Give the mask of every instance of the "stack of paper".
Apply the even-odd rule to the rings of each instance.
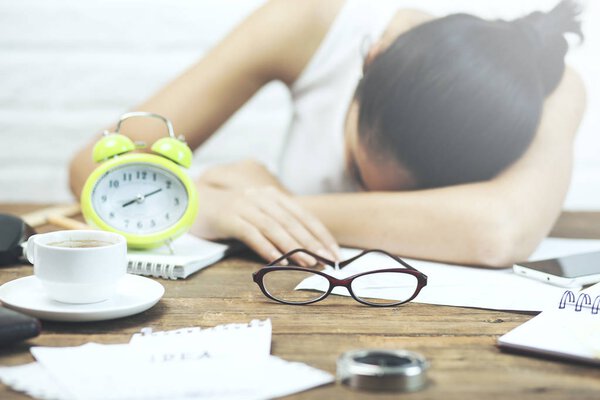
[[[428,283],[413,301],[419,303],[468,307],[502,310],[529,311],[543,311],[549,303],[564,292],[562,288],[514,274],[512,268],[498,269],[477,268],[416,260],[404,259],[412,266],[428,276]],[[600,249],[600,240],[581,240],[549,238],[543,241],[531,259],[537,260],[596,250]],[[398,264],[391,258],[378,254],[368,254],[340,270],[326,269],[328,274],[341,279],[355,274],[385,268],[397,268]],[[371,287],[362,289],[365,297],[399,300],[405,299],[403,294],[398,297],[397,288],[391,287],[385,276],[380,282],[372,278]],[[296,290],[312,290],[327,291],[326,281],[316,278],[307,278],[297,286]],[[358,254],[361,250],[351,249],[342,249],[342,259],[348,259]],[[338,287],[331,292],[338,295],[350,296],[347,289]]]
[[[265,399],[287,395],[332,382],[334,378],[329,374],[300,363],[292,363],[270,355],[271,321],[254,321],[249,324],[232,324],[205,330],[196,328],[165,332],[151,333],[146,330],[134,336],[129,344],[105,345],[92,343],[81,346],[65,348],[35,347],[30,350],[38,362],[18,367],[0,368],[0,379],[14,389],[42,399],[77,400],[116,399]]]

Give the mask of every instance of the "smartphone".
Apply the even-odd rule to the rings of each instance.
[[[518,263],[513,266],[514,272],[520,275],[562,287],[570,287],[587,285],[600,282],[600,251],[573,255],[551,259],[536,261]]]

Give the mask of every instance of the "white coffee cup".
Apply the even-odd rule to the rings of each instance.
[[[34,235],[28,239],[26,252],[28,260],[34,265],[34,274],[42,283],[48,297],[61,302],[78,304],[99,302],[112,297],[115,293],[118,281],[126,274],[127,266],[127,247],[125,238],[121,235],[109,232],[90,230],[68,230]]]

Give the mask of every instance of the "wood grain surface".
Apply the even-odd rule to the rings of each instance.
[[[155,307],[138,315],[111,321],[80,323],[43,322],[43,334],[37,338],[0,350],[0,365],[16,365],[34,361],[29,352],[30,346],[73,346],[93,341],[100,343],[123,343],[128,341],[132,334],[147,326],[160,330],[194,326],[209,327],[219,324],[271,318],[273,326],[272,353],[287,360],[303,362],[335,374],[335,359],[344,351],[360,348],[408,349],[422,353],[431,363],[429,386],[420,392],[400,395],[376,394],[353,391],[337,383],[294,395],[290,399],[473,399],[600,399],[600,369],[589,366],[504,353],[495,346],[498,337],[531,318],[533,314],[428,305],[412,303],[400,307],[379,309],[362,306],[351,299],[332,296],[318,305],[294,307],[276,304],[267,300],[251,280],[251,273],[261,267],[260,261],[248,252],[221,262],[183,281],[160,281],[166,288],[165,296]],[[600,213],[570,213],[562,216],[554,231],[555,235],[574,237],[600,238]],[[0,269],[0,284],[32,273],[32,266],[18,265]],[[14,205],[0,205],[0,211],[21,214],[40,206]],[[0,399],[22,399],[27,397],[0,385]],[[53,231],[53,226],[43,226],[39,231]]]

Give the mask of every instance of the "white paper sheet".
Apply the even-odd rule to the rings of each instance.
[[[212,357],[221,356],[242,355],[249,358],[264,357],[269,356],[271,348],[272,326],[270,320],[254,320],[247,324],[228,324],[202,329],[197,327],[155,332],[148,328],[144,328],[141,332],[133,335],[129,344],[141,349],[150,349],[158,354],[163,351],[187,353],[194,352],[200,354],[207,351]]]
[[[580,239],[548,238],[547,238],[537,248],[530,258],[532,261],[559,257],[573,254],[589,252],[600,250],[600,240]]]
[[[63,400],[170,399],[222,399],[226,400],[249,399],[265,399],[287,395],[332,382],[334,378],[328,373],[300,363],[289,362],[270,355],[271,323],[267,321],[254,321],[249,324],[232,324],[204,330],[197,328],[188,328],[164,332],[151,332],[145,328],[141,334],[134,335],[129,344],[106,345],[91,343],[80,346],[63,348],[35,347],[30,350],[38,362],[23,366],[0,368],[0,380],[13,388],[38,398]]]
[[[182,353],[165,352],[157,357],[156,351],[145,347],[126,345],[107,345],[89,344],[84,346],[69,348],[33,348],[32,352],[40,364],[59,382],[69,389],[75,399],[97,400],[136,399],[261,399],[277,397],[296,392],[333,381],[331,375],[299,363],[291,363],[269,355],[258,357],[245,357],[239,354],[235,355],[211,357],[208,352],[186,352]]]
[[[46,400],[73,400],[72,395],[64,388],[37,362],[11,367],[0,367],[0,380],[6,385],[17,391],[22,392],[34,398]]]
[[[413,301],[420,303],[481,308],[501,310],[530,311],[542,311],[551,301],[564,292],[564,288],[554,286],[516,275],[511,268],[497,270],[460,266],[416,260],[404,259],[412,266],[428,276],[428,283]],[[542,259],[589,251],[600,250],[600,240],[582,240],[550,238],[545,240],[534,253],[531,259]],[[327,273],[339,278],[347,277],[360,272],[397,266],[396,262],[383,255],[369,254],[341,270],[327,269]],[[389,286],[388,282],[373,282],[372,287],[363,295],[374,298],[395,299],[401,300],[397,294],[397,289]],[[309,278],[297,286],[298,290],[324,290],[323,280]],[[346,259],[358,253],[356,249],[342,249],[342,258]],[[332,293],[349,296],[346,288],[336,288]]]

